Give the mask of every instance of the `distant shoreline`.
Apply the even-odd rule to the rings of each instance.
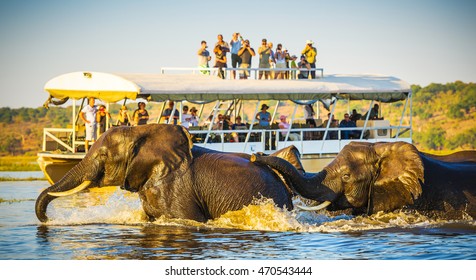
[[[48,180],[44,177],[29,177],[23,178],[5,177],[0,177],[0,182],[20,181],[45,181]]]

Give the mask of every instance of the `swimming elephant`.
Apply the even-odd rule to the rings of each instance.
[[[352,142],[343,148],[336,158],[319,173],[305,173],[298,170],[285,160],[273,156],[253,155],[252,161],[270,166],[287,176],[298,193],[305,197],[322,203],[316,210],[328,206],[328,210],[338,210],[351,209],[353,214],[371,214],[380,211],[391,211],[404,208],[416,209],[427,214],[439,217],[461,217],[468,213],[474,220],[476,216],[476,151],[467,151],[447,156],[432,156],[420,152],[412,145],[404,142],[386,143],[374,143]]]
[[[116,127],[103,134],[91,148],[83,160],[74,167],[59,181],[42,192],[37,199],[35,209],[38,219],[45,223],[48,219],[46,212],[48,204],[57,197],[70,195],[91,187],[116,186],[131,192],[138,192],[145,213],[152,219],[160,217],[189,219],[199,221],[216,218],[229,211],[238,210],[247,205],[251,204],[254,198],[271,198],[277,206],[292,209],[292,192],[281,177],[268,167],[256,165],[249,161],[250,155],[238,153],[225,153],[194,146],[187,130],[180,126],[160,124],[150,124],[136,127]],[[275,154],[296,163],[296,167],[300,169],[297,149],[287,148]]]

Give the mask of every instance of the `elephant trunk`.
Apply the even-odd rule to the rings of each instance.
[[[326,170],[316,173],[302,173],[295,168],[292,164],[285,160],[274,156],[265,156],[253,154],[251,158],[251,161],[267,165],[279,171],[284,176],[290,180],[293,186],[292,186],[297,193],[306,198],[322,202],[323,201],[334,201],[338,195],[333,190],[323,184],[327,174]]]
[[[64,196],[72,194],[88,187],[91,181],[84,182],[85,170],[86,165],[84,159],[74,167],[61,179],[53,185],[43,191],[39,196],[36,201],[35,208],[36,215],[38,219],[42,222],[48,222],[48,217],[46,216],[46,212],[48,204],[56,198],[60,196]]]

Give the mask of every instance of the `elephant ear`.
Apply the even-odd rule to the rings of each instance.
[[[293,165],[296,169],[302,173],[303,171],[304,173],[304,169],[300,160],[300,153],[298,149],[293,145],[287,147],[275,152],[275,153],[271,154],[271,156],[275,156],[286,160]]]
[[[374,144],[375,151],[379,158],[377,165],[378,174],[375,179],[371,192],[369,209],[373,213],[380,211],[391,211],[400,208],[404,206],[413,204],[422,192],[420,181],[423,182],[424,178],[424,167],[418,151],[413,145],[403,142],[397,142],[393,143],[378,143]]]
[[[131,148],[124,183],[126,189],[137,191],[148,181],[152,183],[162,180],[169,176],[181,176],[188,168],[193,159],[191,149],[193,145],[190,135],[182,126],[159,124],[152,124],[148,125],[135,127],[133,132],[134,138]]]

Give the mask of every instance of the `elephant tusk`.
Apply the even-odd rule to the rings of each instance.
[[[307,211],[317,211],[323,209],[324,209],[332,203],[330,201],[326,201],[316,206],[311,207],[307,206],[296,205],[296,207],[302,210]]]
[[[61,192],[48,192],[48,195],[58,197],[68,196],[79,192],[87,188],[91,183],[91,181],[84,181],[84,182],[75,188],[72,189],[67,191]]]

